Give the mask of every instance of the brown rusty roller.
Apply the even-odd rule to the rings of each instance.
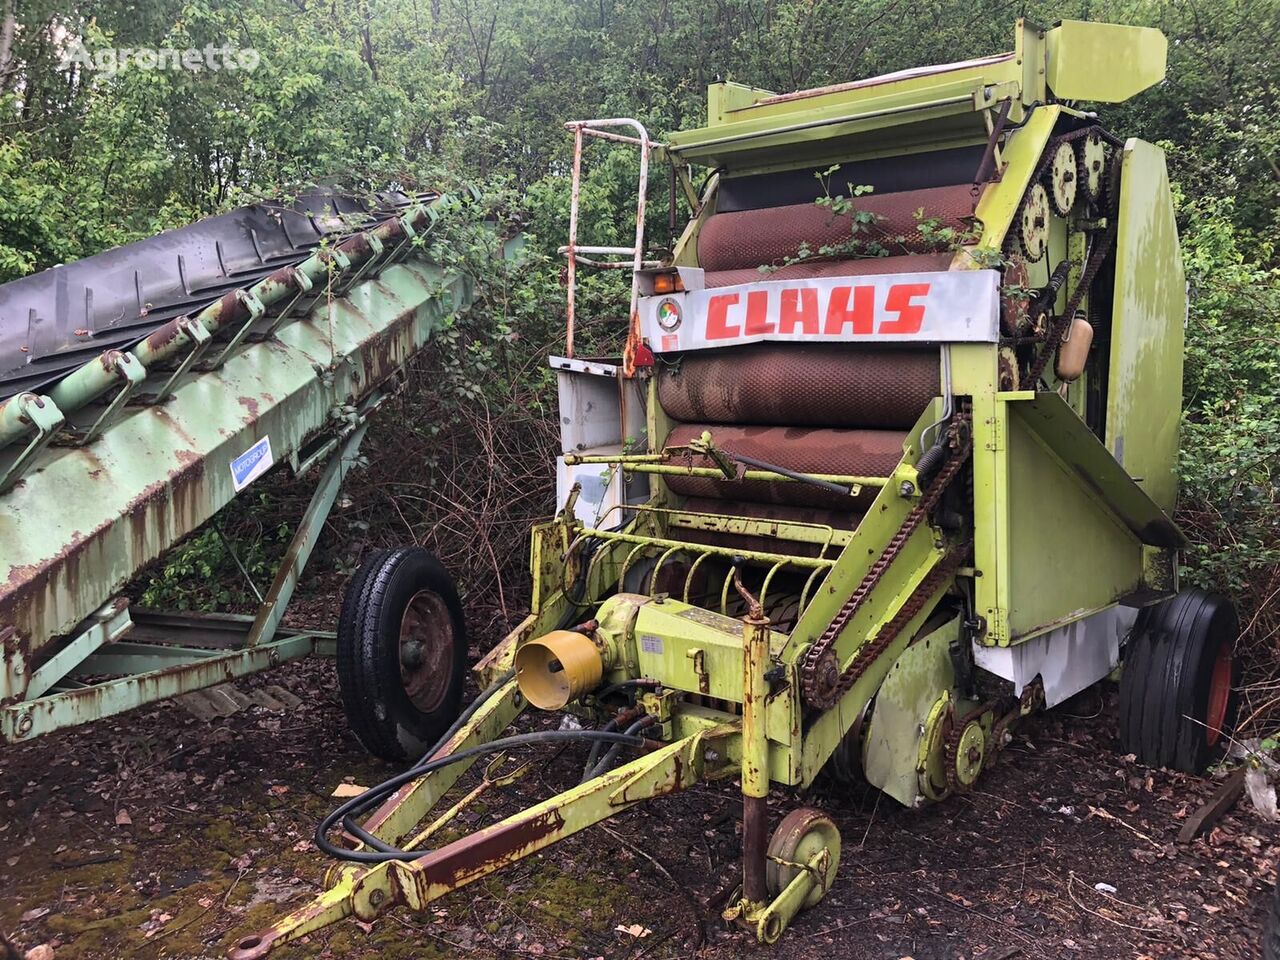
[[[889,257],[944,252],[936,241],[921,234],[919,212],[924,219],[939,221],[937,225],[964,232],[972,227],[975,200],[970,183],[883,194],[870,194],[852,199],[853,211],[838,216],[816,202],[715,214],[702,226],[698,240],[699,265],[706,271],[718,271],[778,264],[795,257],[803,244],[816,253],[819,247],[844,243],[855,238],[856,255],[877,256],[875,245],[886,250]],[[857,224],[853,213],[871,213],[877,218],[873,224]]]
[[[696,424],[677,424],[667,436],[665,447],[684,445],[709,430],[716,446],[803,473],[887,477],[901,458],[905,431]],[[848,497],[794,481],[720,480],[683,475],[665,475],[671,491],[685,496],[800,506],[844,512],[865,512],[879,488],[864,488],[857,497]],[[715,466],[708,459],[694,455],[689,462],[695,467]],[[678,457],[676,462],[682,465],[687,461]]]
[[[941,392],[938,349],[764,343],[724,350],[686,353],[676,365],[659,365],[658,398],[664,410],[674,419],[687,422],[906,429],[913,425],[931,400]]]
[[[858,513],[768,504],[689,497],[681,507],[686,512],[792,523],[809,523],[826,525],[836,530],[850,531],[855,529],[862,516]],[[678,531],[680,539],[691,542],[773,553],[782,552],[797,556],[818,557],[820,545],[778,539],[761,536],[682,528]],[[828,558],[838,555],[840,548],[834,546],[825,551]]]
[[[915,254],[891,257],[871,257],[841,260],[809,260],[780,267],[775,270],[761,271],[758,266],[753,266],[705,272],[704,279],[705,287],[714,288],[770,280],[788,280],[821,277],[855,276],[942,271],[949,270],[953,254],[949,253]]]

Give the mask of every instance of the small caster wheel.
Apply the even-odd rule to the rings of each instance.
[[[353,732],[371,754],[390,761],[415,760],[443,734],[460,714],[465,682],[467,644],[462,606],[454,582],[435,556],[422,548],[410,547],[375,554],[361,566],[345,592],[338,628],[336,664],[344,711]]]
[[[1126,647],[1120,686],[1120,737],[1123,748],[1147,766],[1170,768],[1198,775],[1223,756],[1237,717],[1239,705],[1239,667],[1232,653],[1240,629],[1234,608],[1227,599],[1194,588],[1183,591],[1142,614]]]
[[[771,896],[777,898],[804,869],[806,864],[824,848],[828,850],[830,855],[820,883],[814,885],[802,905],[805,909],[818,903],[833,884],[839,864],[840,840],[838,829],[830,818],[814,808],[801,807],[791,812],[781,821],[771,837],[767,850],[766,885]]]

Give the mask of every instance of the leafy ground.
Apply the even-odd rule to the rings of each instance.
[[[280,955],[305,957],[622,958],[970,958],[1253,958],[1280,848],[1280,831],[1240,805],[1206,837],[1185,848],[1173,842],[1182,820],[1213,792],[1213,782],[1140,768],[1116,754],[1113,690],[1091,693],[1025,724],[1002,760],[969,795],[917,813],[817,792],[809,801],[832,812],[842,832],[844,848],[837,887],[769,952],[717,920],[717,897],[735,882],[738,812],[730,787],[703,787],[637,810],[441,901],[427,916],[395,915],[368,928],[348,921]],[[284,716],[254,706],[227,719],[203,724],[172,703],[0,752],[0,927],[21,951],[47,944],[58,959],[220,957],[230,943],[316,893],[326,864],[310,845],[310,833],[339,781],[373,782],[387,769],[367,758],[344,728],[331,663],[296,663],[244,684],[279,683],[305,702]],[[487,809],[469,815],[469,827],[570,783],[583,759],[573,750],[551,755]],[[775,792],[774,819],[797,802]]]

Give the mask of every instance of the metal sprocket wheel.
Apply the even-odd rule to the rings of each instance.
[[[1044,185],[1038,182],[1030,187],[1023,202],[1018,219],[1018,239],[1020,248],[1027,260],[1034,263],[1040,261],[1046,253],[1050,212],[1048,195]]]
[[[825,847],[831,853],[820,883],[811,889],[804,903],[804,907],[811,907],[820,901],[833,884],[839,863],[841,845],[839,832],[833,821],[819,810],[801,806],[784,817],[772,835],[767,849],[766,884],[771,896],[776,897],[806,868],[800,865],[806,864]]]
[[[1079,187],[1088,201],[1096,203],[1101,199],[1104,190],[1106,169],[1106,146],[1101,136],[1095,132],[1089,134],[1077,144],[1077,176]]]
[[[986,734],[980,722],[974,719],[962,724],[948,740],[945,763],[948,783],[954,792],[968,792],[976,782],[985,764],[987,755]]]
[[[1046,178],[1047,190],[1055,212],[1060,216],[1068,216],[1076,202],[1078,173],[1075,153],[1070,142],[1060,142],[1054,150]]]

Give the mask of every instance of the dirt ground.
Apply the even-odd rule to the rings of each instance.
[[[735,883],[739,816],[731,785],[704,787],[636,809],[436,903],[425,916],[399,912],[371,926],[346,921],[276,955],[331,958],[708,958],[967,958],[1253,958],[1274,877],[1280,833],[1242,804],[1190,848],[1173,842],[1183,819],[1213,792],[1213,782],[1142,769],[1116,754],[1114,690],[1087,693],[1055,712],[1030,720],[974,793],[919,812],[817,790],[807,800],[830,811],[842,831],[843,851],[836,887],[820,905],[801,915],[772,951],[719,921],[717,896]],[[0,752],[0,927],[20,952],[48,944],[57,959],[219,957],[234,942],[317,893],[327,863],[309,842],[315,822],[334,803],[329,794],[342,779],[371,784],[392,771],[366,757],[344,726],[331,663],[310,660],[240,684],[280,684],[304,702],[283,716],[253,706],[225,720],[203,723],[172,702]],[[542,752],[532,772],[485,810],[464,814],[469,828],[572,783],[586,747]],[[770,802],[774,822],[800,801],[777,791]]]

